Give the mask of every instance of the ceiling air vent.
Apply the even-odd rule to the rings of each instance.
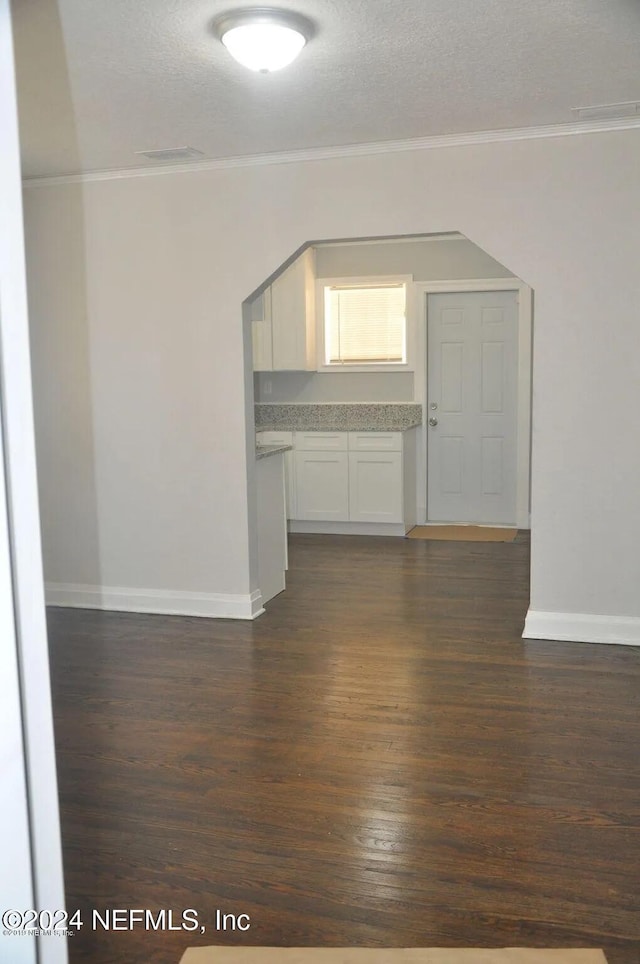
[[[625,102],[613,104],[601,105],[573,108],[571,110],[577,120],[596,120],[640,117],[640,102]]]
[[[204,156],[202,151],[197,150],[191,147],[181,147],[155,150],[133,152],[138,156],[142,156],[154,161],[165,162],[181,162]]]

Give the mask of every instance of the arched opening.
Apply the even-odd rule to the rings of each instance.
[[[245,302],[245,317],[250,325],[255,429],[259,443],[288,447],[283,455],[288,532],[334,535],[406,536],[425,538],[527,540],[530,523],[530,487],[532,292],[527,283],[460,232],[402,237],[346,239],[311,242],[298,251]]]

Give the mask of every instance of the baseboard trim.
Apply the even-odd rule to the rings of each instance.
[[[47,605],[59,607],[82,608],[115,611],[169,615],[175,615],[252,620],[264,612],[261,593],[257,590],[249,594],[228,594],[144,589],[73,584],[47,583],[45,587],[45,596]]]
[[[404,523],[369,523],[289,520],[288,530],[293,533],[321,534],[390,536],[401,537],[406,536],[407,528]]]
[[[640,646],[640,617],[625,617],[572,613],[562,613],[528,610],[522,638],[531,639]]]

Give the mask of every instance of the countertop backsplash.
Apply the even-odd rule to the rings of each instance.
[[[422,404],[410,402],[377,403],[373,402],[352,402],[345,403],[256,403],[255,408],[255,426],[258,431],[404,431],[422,424]]]

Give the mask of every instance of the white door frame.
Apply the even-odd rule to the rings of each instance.
[[[414,286],[418,321],[417,345],[418,349],[415,371],[415,398],[422,404],[424,415],[419,435],[420,440],[417,463],[418,525],[427,523],[427,421],[428,417],[427,380],[427,306],[429,294],[446,293],[501,291],[513,291],[517,292],[518,312],[518,387],[516,524],[518,528],[530,529],[530,456],[531,436],[532,336],[533,296],[532,288],[516,277],[493,279],[471,279],[444,281],[416,282]]]
[[[0,882],[3,910],[64,910],[64,890],[43,583],[33,418],[23,228],[21,176],[11,18],[9,0],[0,0],[0,129],[3,138],[0,159],[0,397],[1,436],[0,457],[0,611],[0,655],[12,715],[13,737],[7,728],[0,736],[0,752],[9,754],[16,794],[0,793],[0,820],[6,843],[22,865]],[[2,933],[0,959],[23,964],[67,964],[67,941],[65,936],[15,937]],[[28,872],[32,903],[25,905],[24,875]],[[22,846],[18,854],[13,834],[22,831]]]

